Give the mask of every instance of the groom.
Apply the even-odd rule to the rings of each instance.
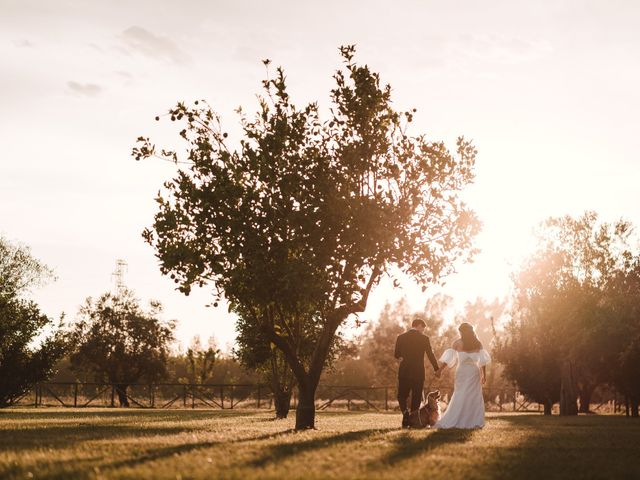
[[[402,427],[406,429],[409,425],[409,413],[419,409],[422,398],[425,377],[424,356],[426,354],[438,377],[440,373],[439,366],[431,347],[429,338],[423,334],[426,324],[422,319],[414,319],[411,329],[397,337],[395,348],[395,358],[401,359],[398,375],[398,400],[400,409],[403,413]],[[407,407],[407,399],[411,394],[411,411]]]

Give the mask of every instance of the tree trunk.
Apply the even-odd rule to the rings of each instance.
[[[544,410],[544,415],[551,415],[552,413],[552,411],[553,403],[549,401],[545,401],[543,404]]]
[[[568,416],[577,415],[578,411],[577,404],[577,399],[578,395],[576,385],[574,367],[573,363],[570,361],[564,361],[561,368],[560,408],[560,416]]]
[[[283,419],[287,418],[290,408],[291,395],[292,393],[290,389],[288,390],[284,388],[276,382],[272,386],[274,398],[275,412],[277,419]]]
[[[631,416],[637,418],[639,417],[639,412],[640,402],[638,398],[636,397],[632,397],[630,401],[631,405]]]
[[[298,390],[299,394],[298,399],[298,403],[296,411],[296,423],[295,430],[314,429],[315,427],[315,394],[317,386],[317,382],[313,385],[307,384],[305,385],[299,382]]]
[[[304,367],[297,354],[286,341],[272,330],[269,332],[271,340],[283,353],[296,379],[298,387],[298,402],[296,410],[296,430],[315,429],[315,393],[338,326],[346,319],[349,314],[356,313],[352,311],[345,311],[341,306],[326,321],[318,339],[310,360],[308,371]],[[366,306],[366,299],[372,284],[370,284],[361,302]]]
[[[130,405],[127,397],[127,393],[128,385],[126,384],[116,384],[115,386],[116,394],[117,392],[120,407],[129,407]]]
[[[286,419],[290,410],[290,406],[293,384],[293,374],[290,367],[284,359],[279,358],[283,355],[273,350],[270,357],[270,372],[267,376],[271,385],[275,407],[276,419]]]
[[[594,391],[596,387],[593,385],[583,385],[579,390],[579,413],[590,413],[589,407],[591,402],[591,398]]]

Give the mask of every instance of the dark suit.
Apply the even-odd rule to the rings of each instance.
[[[424,355],[426,354],[434,369],[438,370],[439,366],[431,348],[429,338],[415,329],[411,329],[397,337],[395,349],[395,358],[402,358],[399,368],[398,400],[401,411],[405,412],[407,408],[407,399],[411,393],[411,411],[417,410],[420,406],[424,384],[425,375],[424,362]]]

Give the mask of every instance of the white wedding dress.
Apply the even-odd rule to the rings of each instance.
[[[435,424],[434,428],[460,428],[465,429],[482,428],[484,424],[484,402],[480,377],[480,368],[491,361],[489,354],[483,349],[477,352],[466,352],[447,349],[440,358],[440,362],[445,362],[450,369],[456,365],[454,391],[445,412],[439,421]]]

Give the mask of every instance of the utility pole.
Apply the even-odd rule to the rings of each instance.
[[[126,289],[124,282],[124,275],[127,270],[127,262],[122,259],[116,259],[116,268],[112,274],[112,279],[116,288],[114,292],[116,296],[121,297],[124,293]]]

